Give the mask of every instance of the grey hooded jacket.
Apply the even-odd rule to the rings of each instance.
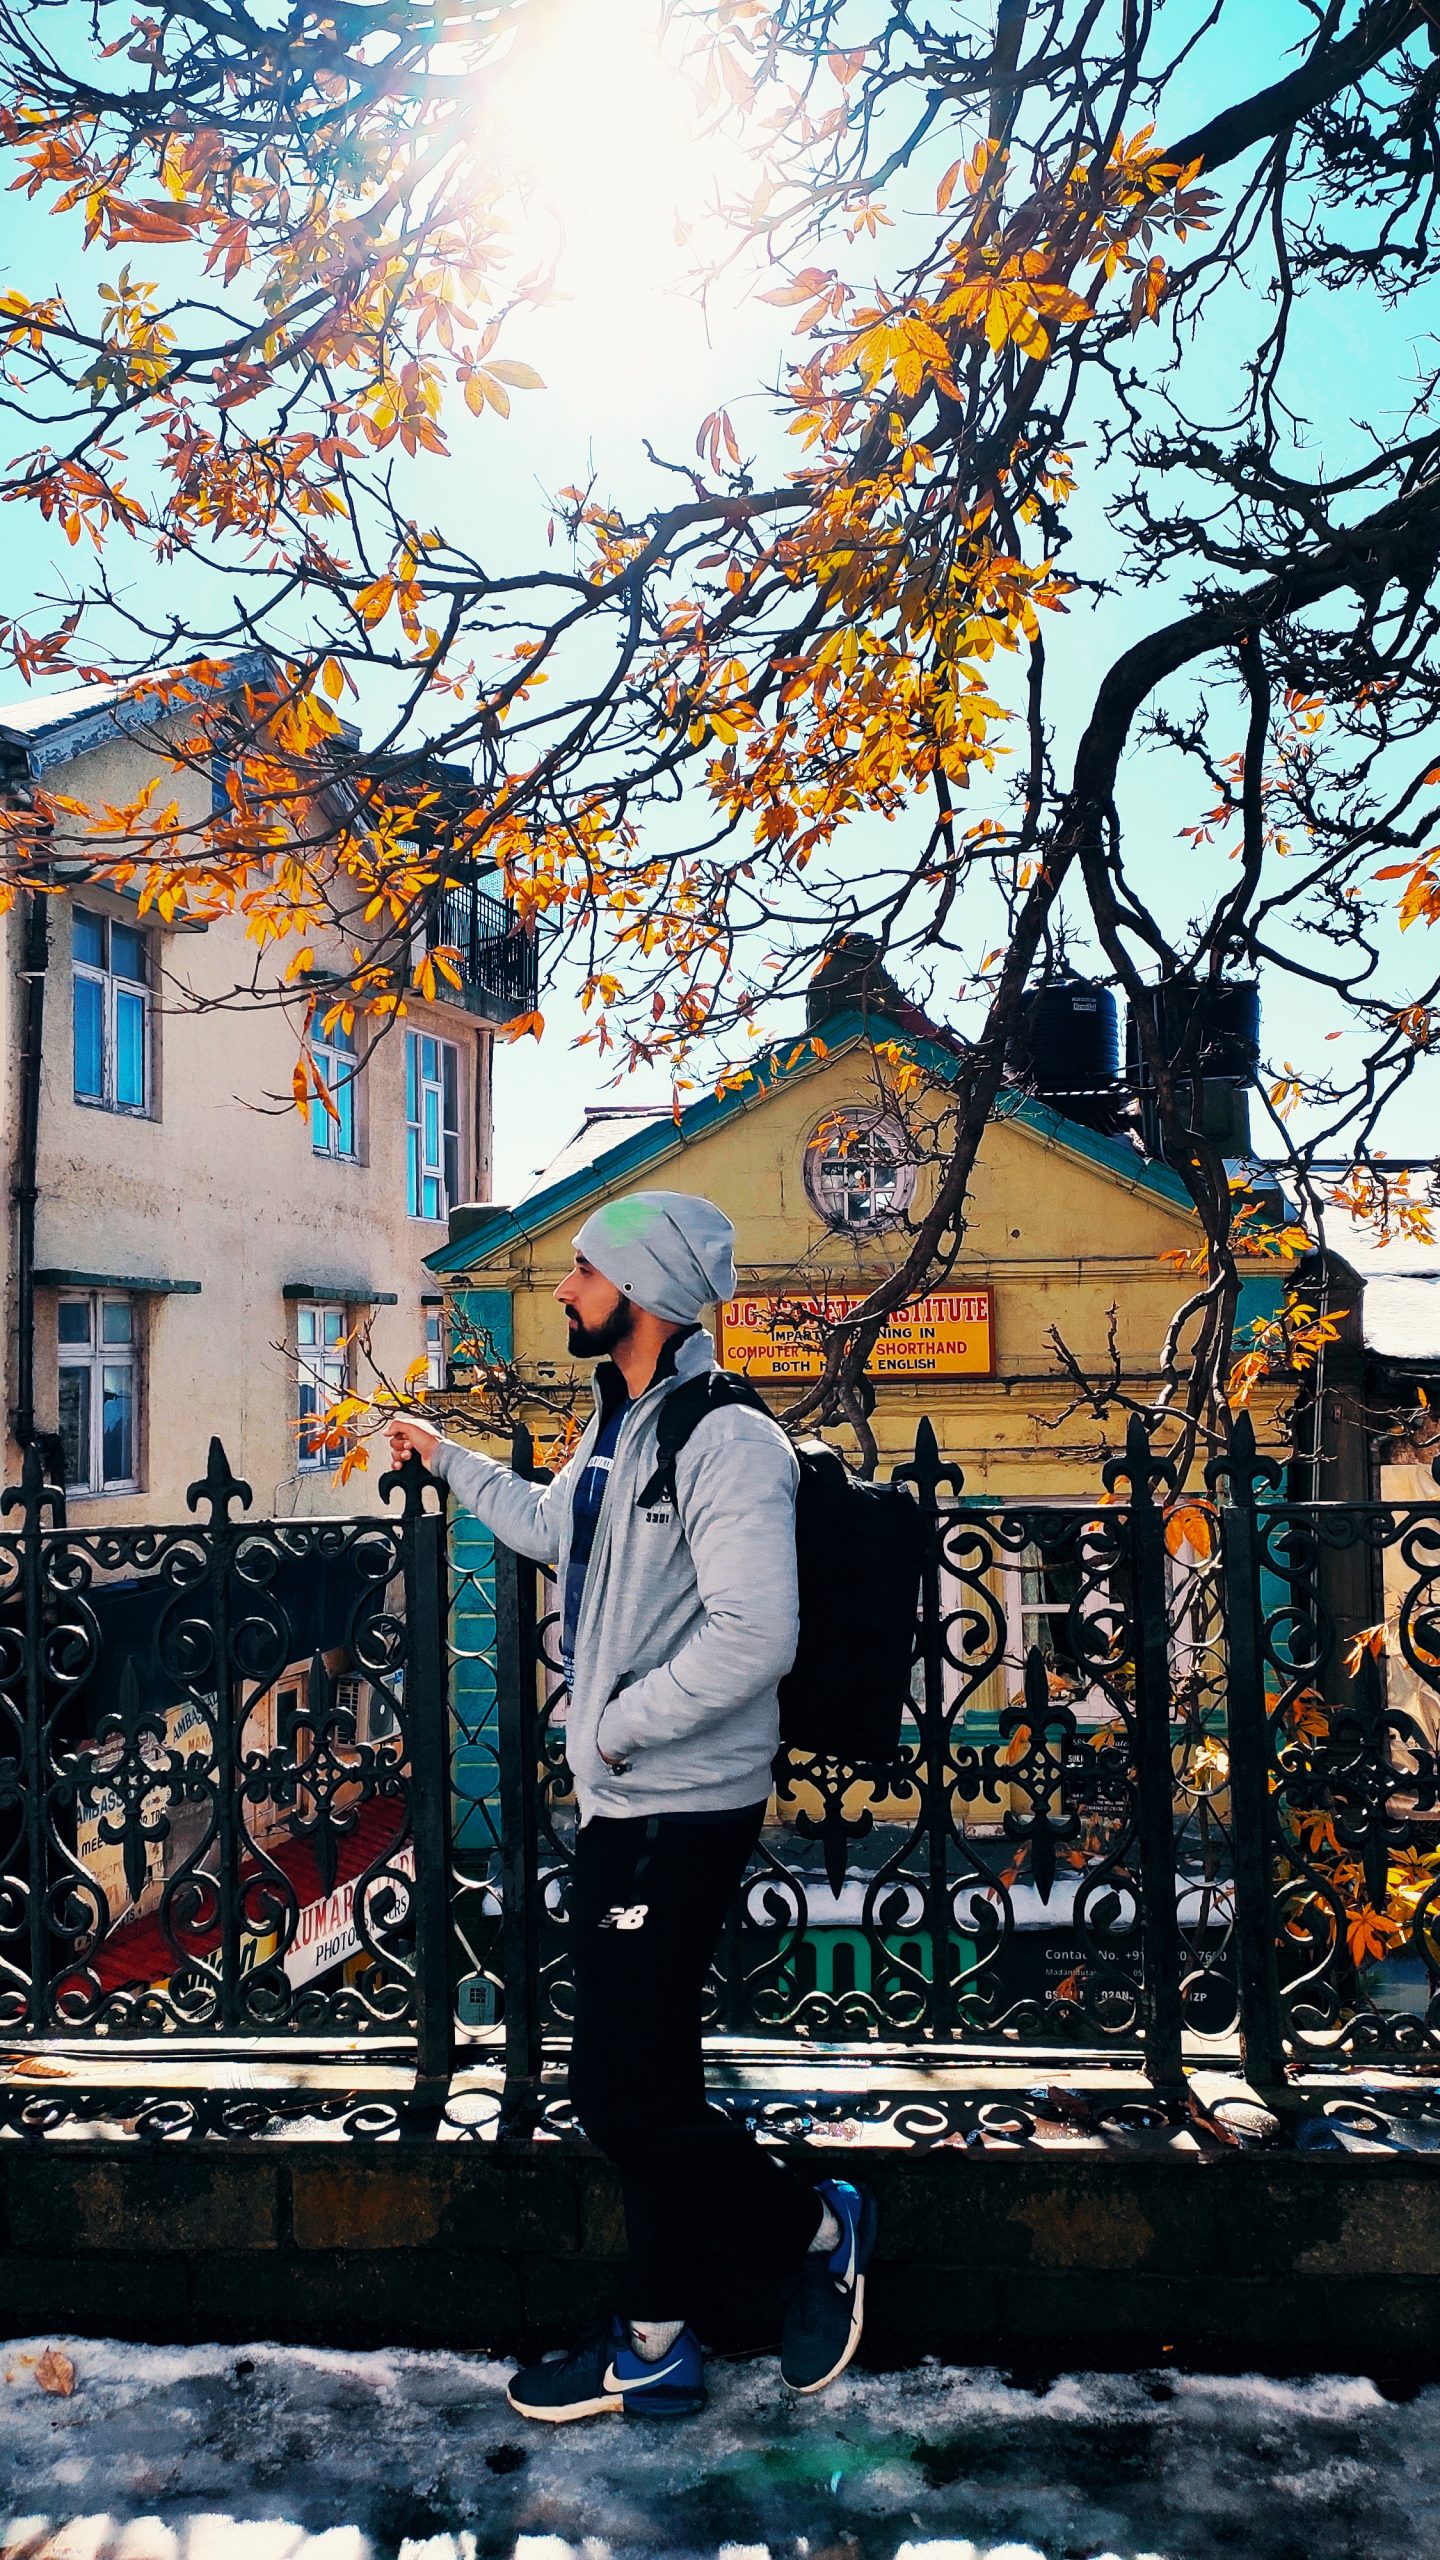
[[[592,1818],[738,1809],[765,1800],[778,1739],[777,1685],[794,1659],[799,1634],[793,1514],[799,1468],[787,1440],[763,1414],[735,1405],[705,1416],[675,1463],[678,1508],[665,1499],[641,1510],[636,1499],[656,1468],[659,1407],[677,1385],[715,1366],[709,1336],[699,1330],[678,1345],[673,1368],[633,1401],[622,1423],[598,1519],[576,1632],[574,1687],[567,1712],[566,1745],[582,1823]],[[570,1541],[572,1496],[599,1427],[598,1407],[573,1457],[548,1486],[531,1485],[504,1464],[441,1439],[430,1468],[506,1545],[555,1569],[563,1593]],[[608,1768],[600,1750],[628,1764],[623,1773]]]

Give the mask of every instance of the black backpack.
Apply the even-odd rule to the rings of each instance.
[[[794,1665],[779,1685],[781,1741],[785,1748],[870,1765],[895,1761],[902,1715],[910,1700],[923,1536],[918,1506],[900,1487],[861,1481],[849,1473],[838,1453],[821,1443],[796,1449],[800,1470],[796,1514],[800,1633]],[[775,1417],[746,1380],[717,1369],[675,1388],[661,1406],[657,1434],[658,1466],[638,1497],[638,1508],[676,1498],[675,1459],[707,1413],[737,1403]]]

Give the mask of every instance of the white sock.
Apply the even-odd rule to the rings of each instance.
[[[823,2220],[809,2246],[809,2253],[831,2253],[840,2245],[842,2230],[835,2212],[828,2205],[823,2208]]]
[[[630,2340],[636,2354],[645,2362],[660,2362],[677,2341],[685,2325],[683,2321],[633,2321],[629,2323]]]

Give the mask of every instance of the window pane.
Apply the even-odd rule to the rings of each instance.
[[[58,1338],[62,1344],[88,1344],[91,1338],[91,1307],[89,1299],[75,1299],[61,1300],[58,1310]]]
[[[424,1163],[427,1171],[438,1171],[441,1163],[439,1111],[439,1097],[434,1089],[427,1087],[424,1094]]]
[[[422,1215],[422,1172],[420,1156],[421,1139],[419,1130],[412,1128],[409,1133],[407,1165],[407,1207],[409,1215],[416,1216]]]
[[[331,1130],[333,1125],[322,1101],[312,1096],[310,1108],[312,1147],[317,1152],[327,1153],[331,1151]]]
[[[331,1027],[322,1031],[323,1044],[349,1057],[355,1055],[355,1039],[353,1030],[346,1028],[342,1020],[337,1019]]]
[[[130,1343],[133,1338],[133,1310],[128,1298],[111,1298],[102,1303],[101,1339],[106,1343]]]
[[[326,1309],[323,1319],[323,1333],[325,1345],[330,1348],[343,1342],[345,1332],[345,1313],[344,1309]]]
[[[426,1176],[423,1185],[423,1203],[422,1214],[427,1218],[438,1220],[444,1214],[441,1199],[441,1186],[438,1180],[431,1176]]]
[[[298,1462],[301,1468],[317,1464],[317,1453],[312,1443],[311,1433],[303,1426],[313,1422],[320,1409],[321,1399],[319,1389],[314,1379],[302,1373],[298,1385],[298,1418],[302,1427],[298,1437]]]
[[[76,962],[101,967],[105,966],[104,920],[88,911],[76,908],[74,915],[73,955]]]
[[[355,1153],[354,1120],[355,1092],[352,1068],[342,1056],[332,1062],[329,1080],[337,1118],[331,1125],[331,1144],[334,1151],[347,1156]]]
[[[89,1419],[90,1373],[87,1368],[61,1366],[59,1374],[59,1428],[64,1454],[64,1473],[67,1486],[89,1486],[90,1477]]]
[[[302,1349],[311,1346],[316,1342],[316,1326],[317,1310],[312,1306],[301,1305],[297,1311],[298,1341]]]
[[[142,984],[146,982],[146,957],[143,933],[128,925],[113,923],[110,934],[110,967],[114,976]]]
[[[122,988],[116,991],[116,1079],[115,1100],[118,1106],[140,1109],[145,1106],[145,1004],[142,998]]]
[[[438,1083],[439,1078],[438,1059],[438,1045],[434,1038],[422,1037],[421,1047],[422,1053],[422,1070],[425,1081],[431,1083]]]
[[[129,1364],[113,1366],[106,1364],[102,1373],[102,1440],[103,1480],[107,1483],[127,1481],[134,1475],[133,1426],[134,1414],[134,1373]]]
[[[74,1091],[77,1096],[104,1099],[103,1040],[104,989],[101,980],[77,975],[74,981]]]
[[[443,1072],[444,1126],[447,1132],[458,1132],[459,1123],[458,1074],[458,1052],[452,1044],[446,1043],[440,1045]]]
[[[406,1122],[413,1126],[419,1120],[418,1092],[419,1072],[419,1036],[412,1032],[406,1034]]]
[[[459,1160],[459,1137],[447,1131],[444,1142],[444,1182],[447,1207],[457,1202],[460,1195]]]

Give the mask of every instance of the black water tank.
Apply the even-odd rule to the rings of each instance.
[[[1116,999],[1109,987],[1074,977],[1038,983],[1021,997],[1018,1020],[1007,1049],[1007,1071],[1013,1081],[1066,1116],[1098,1129],[1118,1129],[1122,1115],[1120,1035]]]
[[[1040,983],[1023,994],[1007,1059],[1015,1073],[1033,1082],[1037,1091],[1086,1090],[1118,1081],[1120,1072],[1118,1013],[1114,994],[1109,988],[1077,978]]]
[[[1161,1050],[1177,1075],[1177,1100],[1185,1126],[1209,1138],[1226,1158],[1250,1153],[1249,1089],[1258,1068],[1260,1040],[1260,996],[1255,982],[1173,980],[1147,987],[1127,1026],[1127,1073],[1140,1102],[1145,1146],[1151,1155],[1164,1155],[1157,1098],[1140,1031],[1141,1014],[1154,1026]]]

